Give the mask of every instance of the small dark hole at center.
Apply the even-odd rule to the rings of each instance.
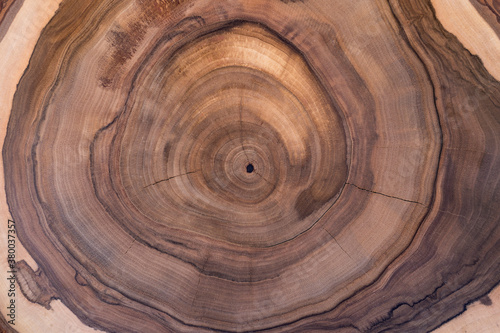
[[[247,174],[248,173],[252,173],[254,170],[254,166],[252,164],[248,164],[246,167]]]

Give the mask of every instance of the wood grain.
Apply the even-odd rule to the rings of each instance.
[[[21,332],[39,331],[51,321],[68,319],[72,326],[56,326],[55,331],[76,331],[75,315],[86,327],[111,332],[237,332],[258,331],[281,332],[428,332],[459,316],[470,303],[483,298],[500,282],[500,211],[500,90],[496,30],[486,13],[465,0],[457,10],[474,9],[468,17],[471,29],[460,27],[442,12],[446,1],[343,1],[339,0],[273,1],[89,1],[64,0],[45,26],[24,60],[16,59],[25,72],[9,81],[16,93],[11,96],[3,152],[6,201],[20,242],[30,256],[18,261],[17,283],[29,306],[70,309],[60,318],[27,325]],[[473,47],[467,41],[478,35],[491,39],[491,47]],[[478,5],[495,9],[495,1]],[[14,28],[18,15],[8,24]]]

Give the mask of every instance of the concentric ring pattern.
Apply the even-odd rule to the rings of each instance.
[[[345,137],[339,115],[331,106],[326,95],[307,65],[296,51],[258,25],[242,24],[212,33],[177,51],[171,58],[161,59],[149,68],[141,82],[132,93],[123,127],[114,152],[120,161],[116,175],[133,207],[149,220],[176,228],[189,230],[214,238],[238,244],[256,246],[271,246],[291,239],[309,228],[333,201],[346,179],[347,169]],[[252,172],[246,172],[249,164],[255,168]]]
[[[475,114],[475,120],[453,127],[461,113],[449,113],[462,97],[471,95],[473,79],[491,96],[499,84],[490,78],[456,78],[448,48],[466,64],[470,56],[455,40],[438,29],[429,4],[417,8],[395,1],[382,2],[304,1],[79,1],[78,18],[74,17],[76,1],[67,0],[44,31],[16,93],[3,155],[20,167],[5,166],[8,203],[22,239],[61,300],[89,326],[118,332],[147,332],[359,330],[374,331],[414,325],[411,319],[441,304],[462,304],[479,295],[462,288],[462,276],[498,267],[485,257],[500,237],[483,200],[476,195],[470,215],[466,211],[476,186],[489,186],[492,199],[499,189],[483,181],[497,165],[496,147],[481,164],[484,141],[471,138],[466,126],[477,126],[486,137],[497,137],[489,111]],[[414,323],[431,329],[458,312],[452,305],[449,315],[428,314]],[[454,256],[466,248],[463,234],[484,240],[472,255]],[[420,43],[431,32],[452,41]],[[494,99],[484,98],[484,110],[494,110]],[[448,96],[453,81],[464,93]],[[492,287],[497,282],[483,274],[484,286]],[[420,10],[421,21],[407,19]],[[456,143],[467,137],[467,149]],[[457,277],[457,266],[468,272]]]

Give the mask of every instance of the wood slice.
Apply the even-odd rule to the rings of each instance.
[[[479,299],[488,304],[487,294],[500,283],[500,76],[498,44],[500,24],[492,19],[500,9],[498,1],[459,2],[457,14],[472,8],[470,31],[443,15],[445,0],[379,1],[305,0],[276,1],[63,0],[57,10],[44,16],[29,52],[17,60],[24,72],[12,76],[3,153],[6,202],[26,256],[16,262],[18,289],[38,309],[64,308],[61,317],[22,326],[21,332],[43,332],[53,320],[67,321],[49,330],[75,332],[75,323],[106,332],[321,332],[427,332],[442,326]],[[22,17],[25,2],[7,1],[9,12],[0,8],[0,43]],[[492,40],[492,49],[472,42],[473,27]],[[0,54],[12,60],[14,52],[5,47]],[[19,312],[17,322],[26,322],[28,314]]]

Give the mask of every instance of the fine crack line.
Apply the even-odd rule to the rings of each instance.
[[[323,228],[322,228],[336,243],[347,256],[353,261],[355,260],[349,255],[349,254],[340,244],[336,239],[327,229]]]
[[[357,189],[371,193],[372,193],[395,199],[406,202],[413,203],[420,205],[424,207],[428,207],[427,206],[417,201],[414,201],[401,198],[394,196],[388,195],[383,193],[370,190],[363,188],[351,183],[346,183],[346,185],[350,185],[357,188]]]
[[[151,184],[145,186],[142,188],[146,188],[157,184],[163,182],[171,180],[171,179],[187,175],[199,172],[201,170],[197,170],[189,172],[182,174],[181,174],[157,181]]]
[[[191,305],[192,306],[193,306],[195,302],[199,292],[199,286],[201,281],[201,277],[204,271],[209,258],[209,256],[207,255],[204,260],[202,267],[198,275],[198,281],[195,289],[195,293],[192,300]]]
[[[271,185],[274,185],[269,181],[262,175],[256,171],[253,171],[266,182]]]
[[[243,97],[241,97],[240,100],[239,109],[240,127],[240,141],[241,147],[244,153],[247,160],[247,163],[250,163],[248,156],[244,147],[243,140],[243,126],[242,115],[243,101]]]
[[[439,212],[451,215],[456,217],[468,219],[468,217],[464,215],[454,213],[444,210],[438,209],[438,213]]]
[[[125,252],[124,254],[126,255],[130,249],[131,249],[133,245],[136,241],[136,238],[134,238],[132,242],[128,248]]]

